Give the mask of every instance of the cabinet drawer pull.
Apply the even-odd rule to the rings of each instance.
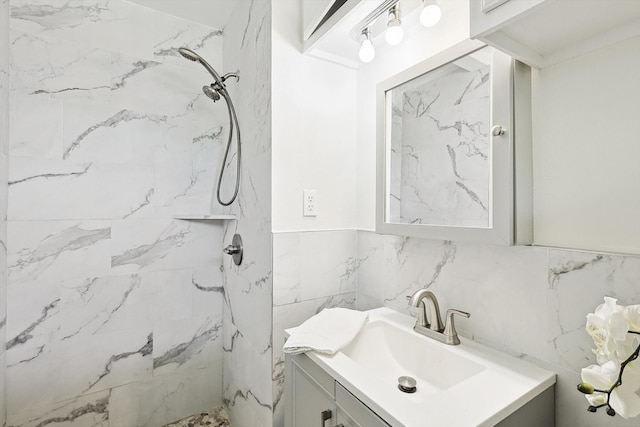
[[[340,425],[336,425],[335,427],[344,427],[344,424],[338,424]]]
[[[328,409],[321,412],[321,427],[325,427],[325,421],[331,419],[332,417],[332,411]]]

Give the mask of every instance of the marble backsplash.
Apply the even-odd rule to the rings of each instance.
[[[337,231],[317,231],[282,233],[273,233],[273,267],[274,275],[273,304],[273,363],[272,370],[274,401],[273,406],[273,427],[284,427],[284,356],[282,349],[285,338],[284,330],[298,325],[308,318],[326,308],[337,307],[355,308],[356,298],[356,279],[357,261],[355,257],[357,232],[353,230],[341,230]]]
[[[157,427],[222,402],[223,316],[222,223],[174,220],[176,214],[209,213],[226,127],[224,106],[212,103],[199,88],[210,81],[205,69],[178,56],[176,47],[191,46],[220,70],[222,65],[222,31],[176,18],[121,0],[89,0],[65,2],[54,0],[11,0],[11,75],[8,213],[7,366],[7,417],[9,426],[64,425],[142,426]]]
[[[586,316],[602,303],[604,294],[618,298],[621,304],[640,304],[640,258],[636,257],[536,247],[506,247],[380,235],[366,231],[357,231],[357,308],[364,309],[387,306],[402,312],[411,312],[404,297],[425,286],[437,294],[441,309],[455,308],[470,312],[472,318],[455,320],[457,328],[482,343],[533,362],[557,373],[556,398],[556,427],[595,427],[636,425],[637,421],[609,416],[601,412],[594,414],[587,412],[587,402],[574,386],[580,382],[580,369],[595,362],[592,339],[584,331]]]

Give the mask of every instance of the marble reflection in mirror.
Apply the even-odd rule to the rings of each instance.
[[[387,129],[389,177],[389,216],[387,220],[392,223],[441,225],[485,228],[491,226],[491,199],[490,148],[491,82],[490,76],[492,49],[485,47],[413,79],[386,92],[386,107],[387,123],[392,123]]]

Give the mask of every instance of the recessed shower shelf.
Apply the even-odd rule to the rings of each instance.
[[[234,215],[216,214],[182,214],[178,215],[174,215],[174,219],[189,220],[235,220],[238,218]]]

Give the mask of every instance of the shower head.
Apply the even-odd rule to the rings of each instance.
[[[178,49],[178,52],[185,58],[192,61],[196,62],[202,59],[200,56],[190,49],[183,47],[182,47]]]
[[[213,76],[216,82],[222,87],[224,87],[224,80],[220,76],[213,68],[213,67],[206,62],[201,56],[190,49],[185,47],[182,47],[177,50],[183,57],[191,61],[198,62],[205,67],[209,73]]]
[[[211,86],[203,86],[202,90],[204,94],[215,102],[221,98],[219,91],[214,88],[213,85],[209,85]]]

